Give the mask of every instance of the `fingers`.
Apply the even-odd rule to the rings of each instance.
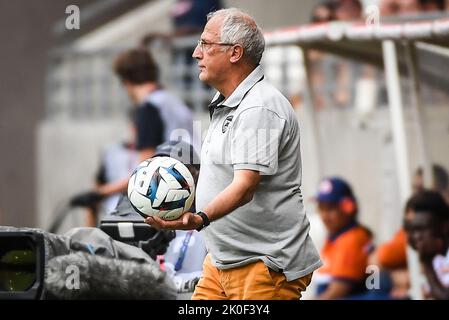
[[[182,222],[184,226],[187,226],[189,223],[190,214],[184,214],[183,217]]]
[[[157,217],[149,217],[145,219],[145,222],[153,227],[158,230],[162,229],[166,229],[166,227],[164,225],[164,221],[161,219]]]
[[[182,216],[182,217],[175,220],[164,220],[156,216],[147,217],[145,220],[146,223],[159,230],[161,229],[172,230],[180,230],[191,229],[190,225],[191,223],[190,219],[191,213],[187,213]]]

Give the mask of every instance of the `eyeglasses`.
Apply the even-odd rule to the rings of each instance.
[[[231,43],[215,42],[207,42],[201,39],[199,39],[197,43],[197,47],[199,47],[202,54],[206,50],[205,47],[207,45],[216,45],[227,46],[231,46],[235,45]]]

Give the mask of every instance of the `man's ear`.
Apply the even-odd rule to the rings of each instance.
[[[236,63],[242,59],[243,58],[244,50],[242,45],[238,44],[236,44],[230,48],[231,55],[230,58],[230,62],[232,63]]]

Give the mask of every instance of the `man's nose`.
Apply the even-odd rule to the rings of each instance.
[[[200,51],[199,46],[196,46],[193,52],[192,57],[196,59],[201,59],[201,49]]]
[[[413,231],[411,237],[412,235],[412,238],[415,243],[422,241],[423,237],[423,236],[422,232],[418,231]]]

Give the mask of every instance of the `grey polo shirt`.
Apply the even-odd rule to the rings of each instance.
[[[285,97],[265,80],[261,68],[257,67],[236,89],[224,102],[222,96],[217,93],[211,105],[211,123],[204,141],[201,154],[201,169],[196,194],[197,209],[202,209],[232,182],[235,170],[246,169],[260,171],[262,178],[251,202],[235,210],[224,217],[213,222],[204,230],[205,240],[213,264],[220,269],[226,269],[238,267],[260,260],[273,270],[284,273],[288,281],[294,280],[310,273],[322,265],[317,251],[309,235],[309,222],[306,216],[301,193],[301,166],[299,125],[291,105]]]

